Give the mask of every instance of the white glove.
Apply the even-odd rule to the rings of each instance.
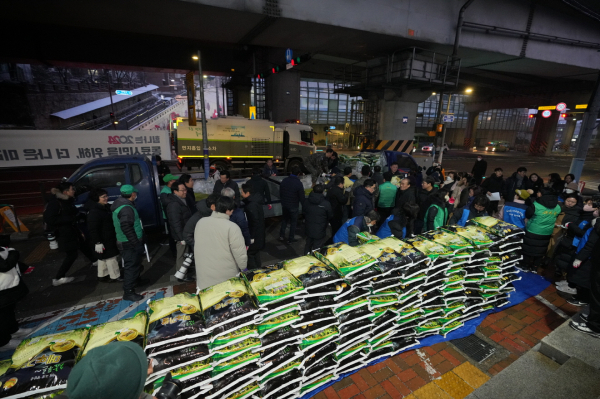
[[[322,173],[321,176],[321,177],[325,177],[326,175],[326,173]]]
[[[575,260],[574,260],[573,264],[572,264],[574,268],[579,268],[582,262],[582,261],[577,259]]]
[[[184,241],[180,241],[179,244],[182,245],[186,245],[186,242]]]
[[[348,187],[344,190],[347,192],[350,192],[352,188],[353,187]]]
[[[97,243],[95,246],[95,252],[99,253],[103,253],[103,252],[105,249],[102,243]]]

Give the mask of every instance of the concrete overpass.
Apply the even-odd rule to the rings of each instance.
[[[117,1],[61,0],[53,2],[17,0],[5,2],[0,20],[0,31],[4,39],[0,60],[80,66],[133,68],[166,71],[185,71],[197,69],[191,56],[199,48],[202,52],[205,71],[233,75],[246,91],[248,79],[256,71],[266,70],[284,62],[284,48],[292,48],[296,54],[312,53],[311,61],[289,72],[268,77],[274,119],[296,119],[297,103],[278,96],[279,88],[294,88],[300,77],[333,78],[340,67],[375,59],[384,59],[399,49],[415,46],[437,54],[452,54],[456,41],[461,7],[465,6],[465,0],[379,0],[363,1],[325,0],[148,0]],[[453,60],[460,60],[460,81],[446,90],[457,92],[468,86],[476,88],[471,107],[473,111],[504,107],[545,105],[567,91],[578,102],[587,103],[600,63],[600,4],[593,0],[503,1],[473,0],[464,8],[457,51]],[[400,123],[401,115],[411,111],[435,86],[401,84],[391,87],[371,87],[362,94],[381,102],[381,138],[410,139],[415,125]]]

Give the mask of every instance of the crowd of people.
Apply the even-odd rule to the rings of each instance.
[[[304,219],[304,254],[331,243],[344,242],[352,246],[359,245],[358,235],[365,232],[384,238],[392,235],[402,239],[447,225],[466,226],[469,220],[483,216],[492,216],[524,229],[522,270],[532,272],[553,268],[557,274],[557,289],[569,295],[568,302],[576,306],[592,305],[585,323],[570,323],[574,328],[600,338],[600,227],[597,203],[581,196],[574,175],[550,174],[547,183],[538,175],[521,166],[505,180],[503,168],[498,167],[487,177],[487,162],[479,155],[471,172],[446,171],[435,163],[423,174],[413,171],[405,174],[394,162],[385,172],[380,166],[363,166],[359,174],[348,166],[340,170],[336,152],[329,150],[303,165],[312,173],[313,189],[306,197],[301,165],[295,165],[279,186],[282,214],[278,240],[289,245],[299,240],[296,233],[300,213]],[[239,187],[227,170],[221,172],[211,195],[200,201],[195,200],[192,175],[186,174],[176,177],[163,168],[160,172],[164,185],[159,196],[179,281],[195,281],[199,290],[236,276],[240,270],[259,268],[266,242],[264,209],[271,209],[271,192],[264,178],[280,174],[270,160],[263,168],[254,168],[252,177]],[[53,195],[44,212],[45,227],[65,256],[51,283],[55,286],[73,282],[67,274],[81,251],[90,262],[97,264],[97,279],[103,283],[122,282],[125,301],[138,301],[144,299],[135,289],[149,282],[142,278],[145,236],[135,203],[138,193],[132,185],[121,185],[119,197],[109,206],[107,191],[93,188],[85,205],[85,233],[80,227],[79,219],[82,215],[75,206],[75,191],[72,183],[64,182],[51,191]],[[27,292],[21,282],[11,289],[15,294],[6,306],[1,306],[6,290],[0,292],[0,311],[8,327],[0,331],[0,342],[15,333],[14,303]],[[0,272],[14,269],[18,253],[3,251],[0,255]]]

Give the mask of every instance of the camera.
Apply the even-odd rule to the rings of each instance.
[[[192,265],[194,256],[193,252],[189,252],[184,254],[185,259],[182,265],[179,270],[175,273],[175,277],[179,279],[184,279],[186,275],[187,271],[188,268]]]
[[[56,249],[58,249],[58,244],[55,237],[54,233],[46,233],[46,237],[49,242],[49,245],[51,250]]]
[[[158,399],[177,399],[183,388],[183,382],[173,379],[170,371],[164,379],[163,383],[160,389],[155,396]]]

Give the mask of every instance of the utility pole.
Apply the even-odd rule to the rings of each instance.
[[[572,161],[569,173],[575,174],[575,180],[579,181],[581,176],[584,164],[592,136],[593,131],[597,126],[596,120],[600,111],[600,72],[599,74],[590,99],[588,102],[588,106],[583,118],[581,130],[578,139],[575,155]]]
[[[216,99],[217,115],[217,119],[220,115],[220,109],[219,92],[218,87],[219,89],[220,78],[219,76],[215,76],[215,83]]]
[[[197,54],[198,58],[199,82],[200,83],[199,87],[202,117],[202,129],[203,145],[204,165],[204,169],[205,179],[208,180],[209,176],[210,167],[209,160],[209,151],[207,130],[206,123],[206,115],[204,93],[203,80],[203,76],[201,60],[201,53],[199,49]]]

